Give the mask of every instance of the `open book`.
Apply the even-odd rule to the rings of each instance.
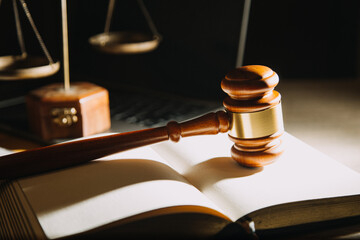
[[[138,237],[144,234],[158,236],[213,236],[223,231],[229,224],[240,223],[246,219],[257,230],[275,229],[360,215],[360,174],[329,158],[285,132],[284,141],[286,151],[276,162],[266,167],[249,169],[240,166],[228,156],[232,144],[225,133],[214,136],[203,136],[181,139],[179,143],[167,142],[112,155],[80,166],[1,183],[0,216],[1,223],[0,238],[29,239],[75,239],[99,236],[105,237],[117,235]]]

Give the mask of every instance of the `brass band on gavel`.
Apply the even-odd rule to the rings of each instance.
[[[269,136],[279,131],[284,131],[282,112],[281,103],[273,107],[261,111],[245,113],[237,113],[228,111],[230,118],[230,128],[229,135],[236,138],[247,139],[259,138]]]

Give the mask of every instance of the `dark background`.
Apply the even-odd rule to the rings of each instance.
[[[144,0],[156,26],[163,38],[159,48],[152,52],[139,55],[107,55],[94,51],[88,43],[88,38],[103,31],[108,2],[103,0],[68,0],[68,13],[71,81],[87,81],[94,82],[111,90],[125,84],[208,99],[216,99],[223,96],[219,86],[221,79],[227,72],[235,67],[243,7],[243,1],[235,0],[210,1],[206,0]],[[277,72],[281,79],[288,81],[297,78],[324,81],[331,79],[359,79],[359,39],[360,34],[359,0],[342,1],[306,0],[297,1],[275,0],[252,0],[244,61],[244,65],[255,64],[267,65]],[[47,47],[55,59],[62,60],[61,20],[60,1],[37,0],[28,2],[28,6]],[[146,22],[134,0],[122,0],[117,2],[111,30],[128,30],[149,31]],[[0,9],[0,55],[19,54],[11,0],[3,0]],[[55,76],[38,80],[0,81],[0,100],[27,93],[31,89],[57,81],[62,81],[63,75],[62,68]],[[42,54],[39,45],[21,8],[19,8],[27,49],[30,54],[38,55]]]

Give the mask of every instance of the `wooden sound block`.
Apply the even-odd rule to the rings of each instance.
[[[63,84],[57,83],[45,86],[29,93],[26,99],[29,123],[33,132],[45,140],[64,138],[70,138],[87,136],[105,131],[109,129],[111,125],[110,121],[109,98],[108,91],[101,87],[91,83],[85,82],[72,83],[70,90],[65,90]]]

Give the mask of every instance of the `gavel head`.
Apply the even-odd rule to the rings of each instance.
[[[230,118],[229,137],[235,143],[231,150],[232,158],[244,166],[251,167],[258,167],[266,165],[273,162],[283,151],[281,144],[281,136],[284,132],[281,105],[281,95],[273,89],[278,83],[279,79],[277,74],[268,67],[257,65],[251,65],[238,68],[228,73],[221,82],[221,87],[229,96],[224,100],[223,104]]]

